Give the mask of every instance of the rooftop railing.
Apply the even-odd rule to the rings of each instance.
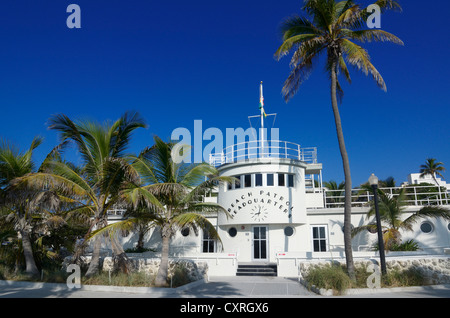
[[[255,141],[242,142],[227,147],[220,153],[210,154],[210,164],[216,167],[228,163],[232,163],[249,160],[250,159],[277,159],[281,158],[298,160],[308,163],[317,163],[317,147],[303,148],[295,143],[285,141],[273,140],[266,140],[263,142],[255,140]]]
[[[403,204],[407,206],[445,205],[450,205],[450,191],[444,187],[440,187],[431,185],[419,185],[415,186],[407,185],[403,187],[378,188],[382,191],[390,198],[397,197],[400,195],[402,189],[405,189]],[[344,208],[345,194],[344,190],[328,190],[323,187],[324,205],[325,208]],[[373,192],[367,189],[353,189],[351,196],[351,205],[355,207],[368,207],[373,199]]]

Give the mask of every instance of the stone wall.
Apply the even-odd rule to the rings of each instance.
[[[169,259],[169,276],[173,275],[175,267],[177,266],[186,268],[187,276],[190,281],[196,281],[207,277],[208,269],[208,264],[203,261],[195,261],[188,259]],[[139,272],[143,271],[150,275],[156,275],[159,268],[160,260],[159,258],[148,258],[130,257],[129,260],[133,271]],[[101,267],[103,271],[115,271],[117,264],[114,264],[112,257],[105,257],[100,259]],[[80,265],[83,270],[87,270],[91,257],[89,256],[82,256],[79,260],[78,265]],[[66,257],[61,267],[65,269],[72,261],[71,257]]]
[[[437,256],[435,257],[409,258],[405,257],[392,259],[386,259],[386,266],[387,270],[397,270],[401,271],[413,268],[419,271],[424,275],[426,284],[430,285],[439,284],[446,284],[450,283],[450,257],[446,256]],[[333,262],[337,262],[345,265],[345,260],[335,260],[331,261],[309,262],[303,262],[299,264],[299,269],[301,278],[305,277],[310,267],[316,265],[330,264]],[[378,264],[379,259],[372,259],[368,260],[354,260],[355,267],[362,266],[366,266],[373,263]]]
[[[206,262],[196,262],[192,260],[188,259],[169,259],[169,276],[173,275],[174,270],[177,266],[184,267],[186,270],[189,280],[194,281],[202,279],[207,276],[208,267]],[[133,270],[140,272],[145,272],[150,275],[156,275],[159,268],[160,260],[159,258],[129,258],[130,262],[132,266]],[[103,271],[110,271],[114,270],[114,265],[113,261],[111,257],[105,257],[103,261],[103,265],[102,267]]]

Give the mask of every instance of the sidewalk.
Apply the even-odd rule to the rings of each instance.
[[[387,298],[428,298],[432,297],[445,298],[450,298],[450,285],[443,285],[416,287],[395,288],[372,290],[367,289],[353,290],[343,296],[323,296],[309,291],[295,279],[278,277],[237,276],[233,277],[211,277],[209,281],[201,280],[176,288],[119,287],[113,286],[95,286],[85,285],[80,288],[69,289],[66,284],[30,283],[31,282],[0,281],[0,298],[321,298]]]

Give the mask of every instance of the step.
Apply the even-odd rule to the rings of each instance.
[[[277,276],[277,266],[274,264],[238,264],[238,267],[236,275],[239,276]]]

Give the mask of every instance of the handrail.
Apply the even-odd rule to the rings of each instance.
[[[293,159],[309,163],[317,163],[317,147],[301,148],[299,144],[286,141],[274,140],[268,140],[260,141],[256,140],[251,141],[241,142],[224,148],[222,152],[213,154],[210,154],[210,164],[217,167],[223,164],[244,161],[250,159],[256,159],[263,158],[267,159],[278,158]]]
[[[412,192],[406,192],[404,203],[408,206],[442,205],[450,205],[450,190],[442,190],[441,187],[431,185],[415,186],[408,185],[401,187],[394,187],[378,188],[393,198],[399,195],[400,190],[405,188],[410,190]],[[325,188],[323,190],[324,208],[340,208],[344,206],[345,192],[344,190],[329,190]],[[351,202],[351,206],[369,206],[369,204],[373,199],[373,192],[363,189],[352,189]]]

